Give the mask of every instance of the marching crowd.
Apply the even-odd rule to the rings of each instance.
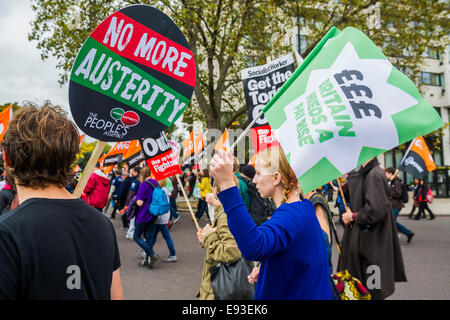
[[[163,262],[172,263],[178,260],[170,229],[180,218],[177,207],[179,180],[191,198],[199,187],[196,218],[199,222],[206,211],[208,223],[197,231],[198,242],[205,251],[204,264],[198,297],[204,299],[338,299],[348,297],[350,293],[345,290],[346,277],[332,270],[346,271],[362,283],[354,296],[357,300],[370,296],[374,299],[384,299],[394,292],[395,282],[406,281],[405,271],[398,233],[404,234],[410,242],[415,234],[396,221],[407,199],[407,189],[393,168],[381,169],[376,158],[366,162],[359,168],[305,195],[281,148],[269,148],[257,154],[255,166],[241,165],[231,154],[220,151],[215,154],[208,169],[196,172],[189,170],[178,180],[176,176],[158,181],[154,180],[148,167],[135,167],[128,170],[114,170],[109,177],[97,165],[82,193],[81,200],[71,195],[76,185],[71,167],[79,147],[79,133],[60,108],[47,105],[41,108],[29,104],[17,112],[1,144],[6,174],[0,194],[0,299],[123,299],[120,275],[120,259],[115,232],[110,220],[120,216],[123,229],[127,229],[126,238],[135,241],[142,251],[141,266],[151,268],[160,257],[153,249],[160,231],[170,254]],[[433,220],[435,216],[429,208],[430,189],[426,181],[415,179],[413,207],[409,217],[418,209],[415,219],[424,218],[426,209]],[[335,190],[338,194],[336,204],[344,231],[340,242],[333,221],[333,213],[328,204]],[[68,286],[69,267],[79,267],[81,285]],[[378,266],[381,272],[380,285],[370,286],[370,266]],[[339,246],[338,266],[333,266],[331,254],[333,242]],[[232,267],[232,281],[219,281],[223,272],[230,272]]]

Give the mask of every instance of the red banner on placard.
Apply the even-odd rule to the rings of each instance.
[[[192,51],[177,43],[150,29],[124,14],[120,12],[116,12],[110,16],[98,27],[94,31],[91,35],[92,38],[121,56],[167,75],[193,87],[195,86],[196,71],[194,57]]]
[[[170,177],[176,174],[182,174],[178,161],[174,156],[172,149],[166,152],[153,158],[146,160],[146,162],[151,171],[154,175],[156,180],[162,180],[166,178]]]
[[[251,128],[251,132],[252,140],[255,152],[256,153],[264,150],[270,147],[275,146],[275,147],[279,146],[279,143],[276,138],[269,124],[264,126],[257,127],[255,128]]]

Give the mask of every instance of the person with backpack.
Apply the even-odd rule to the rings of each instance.
[[[238,188],[245,205],[253,220],[257,226],[258,226],[267,221],[272,214],[275,209],[275,205],[271,200],[262,198],[257,189],[255,184],[251,181],[255,175],[254,168],[249,165],[244,167],[240,170],[248,174],[248,176],[242,173],[235,173],[235,175],[238,179],[239,183]],[[234,165],[234,171],[236,168],[236,159]],[[246,178],[251,176],[252,179]],[[251,167],[252,169],[248,168]]]
[[[152,267],[153,265],[159,258],[151,249],[152,240],[150,235],[151,227],[155,220],[149,210],[153,197],[153,193],[158,183],[153,179],[150,178],[151,172],[148,166],[142,168],[140,172],[142,181],[139,187],[136,197],[136,204],[139,208],[136,216],[135,225],[135,230],[133,239],[144,251],[146,255],[140,264],[140,266],[147,267]]]
[[[156,241],[158,233],[161,232],[162,235],[166,242],[170,255],[162,261],[166,263],[176,262],[177,260],[176,252],[174,247],[174,243],[169,230],[168,225],[170,218],[170,208],[169,197],[172,191],[169,187],[167,183],[167,179],[163,179],[158,182],[158,185],[155,189],[153,193],[152,202],[150,206],[150,211],[154,217],[155,223],[151,225],[150,230],[150,236],[151,242],[149,246],[151,255],[152,256],[156,255],[153,250],[154,245]]]
[[[435,216],[428,206],[428,199],[430,192],[432,196],[432,194],[428,184],[426,180],[420,178],[419,182],[419,186],[417,192],[417,200],[419,204],[419,209],[417,215],[415,216],[415,220],[418,220],[423,216],[424,219],[426,217],[425,212],[426,209],[429,212],[430,216],[429,220],[434,220]]]
[[[410,243],[412,239],[415,234],[397,221],[399,214],[401,210],[404,206],[403,202],[404,194],[404,189],[403,184],[399,177],[395,176],[396,171],[393,167],[385,168],[385,174],[388,181],[389,188],[394,217],[398,231],[403,234],[407,236],[407,242]]]

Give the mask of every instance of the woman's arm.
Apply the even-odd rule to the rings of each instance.
[[[217,221],[216,231],[206,235],[203,239],[202,243],[202,247],[206,247],[207,251],[206,257],[208,257],[206,261],[211,264],[218,262],[231,263],[236,261],[242,256],[240,251],[233,236],[229,230],[227,222],[227,218],[225,214],[220,214],[220,215]]]
[[[235,186],[225,190],[218,194],[219,199],[223,206],[228,218],[228,226],[235,239],[242,254],[247,260],[254,261],[261,261],[273,255],[286,248],[291,240],[299,231],[298,229],[303,227],[300,219],[300,215],[296,214],[282,207],[278,208],[269,220],[259,227],[256,226],[246,208],[240,195],[238,188]],[[313,209],[312,204],[308,201],[312,211]]]

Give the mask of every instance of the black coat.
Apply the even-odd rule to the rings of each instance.
[[[351,173],[348,178],[349,189],[351,201],[350,206],[351,210],[357,214],[351,228],[346,225],[343,238],[342,252],[346,266],[340,258],[338,270],[348,269],[351,275],[361,280],[364,286],[369,289],[373,299],[383,299],[391,295],[395,289],[395,282],[406,281],[405,271],[390,199],[388,183],[384,172],[379,166],[378,160],[375,158],[357,172]],[[367,268],[372,265],[378,266],[380,271],[380,289],[375,289],[368,288],[368,278],[372,285],[374,272]]]

